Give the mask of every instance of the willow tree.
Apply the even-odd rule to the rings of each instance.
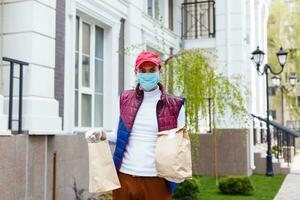
[[[185,105],[187,116],[187,126],[192,133],[199,133],[199,113],[205,117],[208,113],[208,108],[207,103],[208,99],[211,99],[211,107],[213,118],[213,128],[217,128],[216,120],[225,122],[224,118],[229,117],[233,119],[243,127],[247,126],[249,117],[247,113],[246,100],[248,96],[247,86],[243,85],[240,77],[231,77],[231,80],[221,74],[216,72],[214,60],[215,60],[214,53],[198,49],[194,49],[190,50],[184,50],[170,57],[165,61],[164,66],[165,70],[164,83],[169,92],[186,98],[186,105]]]
[[[216,140],[217,136],[217,125],[216,121],[225,121],[224,118],[231,118],[242,127],[246,128],[249,123],[249,116],[247,112],[246,101],[248,96],[247,87],[242,85],[242,80],[238,77],[231,77],[231,80],[221,74],[217,73],[215,67],[215,57],[213,53],[199,49],[183,50],[165,60],[164,65],[165,70],[164,83],[169,92],[177,95],[184,96],[186,99],[185,109],[186,107],[186,125],[190,133],[199,133],[199,111],[201,114],[200,116],[206,116],[208,111],[207,104],[207,100],[211,98],[212,122],[212,133],[213,155],[214,173],[216,180],[216,184],[218,184],[218,157],[217,150],[218,148]],[[194,134],[190,136],[192,144],[198,144],[199,139],[198,135]],[[192,148],[192,152],[197,155],[195,148]]]

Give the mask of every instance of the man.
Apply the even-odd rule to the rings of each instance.
[[[175,128],[185,126],[185,118],[184,99],[172,95],[166,94],[160,80],[160,76],[162,72],[162,68],[160,59],[158,55],[152,52],[145,52],[139,54],[136,60],[135,67],[135,72],[138,84],[135,89],[123,91],[119,99],[119,109],[117,115],[119,115],[117,132],[107,133],[103,131],[94,132],[89,135],[87,139],[92,142],[99,138],[103,141],[107,137],[109,141],[116,142],[116,146],[113,158],[121,185],[121,188],[113,191],[113,200],[172,200],[172,192],[176,189],[176,184],[163,178],[157,177],[155,162],[155,150],[158,132]]]

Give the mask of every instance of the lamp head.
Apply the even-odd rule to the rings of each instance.
[[[292,87],[294,87],[297,83],[298,82],[297,77],[295,73],[292,73],[289,77],[289,82]]]
[[[281,78],[278,76],[274,76],[270,79],[272,79],[272,82],[274,86],[279,87],[281,83]]]
[[[281,47],[279,51],[278,51],[276,55],[277,55],[278,61],[281,66],[284,67],[286,63],[288,52],[284,51],[282,47]]]
[[[258,66],[262,65],[264,58],[265,53],[259,49],[259,45],[256,50],[252,52],[253,60],[257,66]]]

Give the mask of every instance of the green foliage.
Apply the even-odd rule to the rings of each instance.
[[[225,114],[228,116],[227,110],[232,114],[232,118],[236,120],[236,123],[240,123],[244,127],[248,125],[248,116],[246,106],[246,101],[248,93],[247,86],[242,84],[241,77],[231,77],[231,80],[221,74],[217,73],[214,67],[215,55],[211,52],[198,49],[193,49],[191,50],[185,50],[166,60],[165,65],[166,74],[164,82],[170,93],[174,93],[177,95],[183,96],[186,98],[187,126],[192,133],[198,133],[199,110],[202,116],[207,116],[208,110],[208,98],[211,98],[211,107],[214,119],[220,121],[224,118]],[[216,128],[214,123],[212,127]]]
[[[202,200],[273,200],[278,192],[286,176],[287,175],[280,174],[270,177],[263,175],[254,174],[249,177],[252,183],[256,190],[250,195],[231,195],[227,194],[225,195],[221,193],[215,183],[215,178],[207,176],[202,176],[200,177],[198,176],[194,177],[198,180],[200,187],[200,192],[195,200],[197,199]]]
[[[290,110],[292,111],[292,113],[290,117],[291,117],[291,119],[295,118],[299,118],[300,116],[300,110],[297,104],[297,95],[292,93],[290,94],[286,94],[286,100]]]
[[[235,176],[237,177],[232,177],[222,178],[219,183],[219,190],[224,194],[231,194],[235,195],[246,194],[250,194],[254,191],[254,187],[253,187],[249,177],[241,177]]]
[[[176,190],[173,195],[173,199],[176,200],[193,200],[197,199],[197,195],[200,191],[199,186],[199,184],[197,180],[193,178],[194,179],[186,180],[178,185],[177,183],[177,187]]]
[[[286,66],[284,71],[281,76],[282,83],[286,88],[290,88],[285,83],[287,82],[287,78],[291,72],[296,72],[299,79],[300,77],[300,19],[300,0],[286,2],[285,0],[273,0],[270,9],[270,14],[268,24],[268,63],[278,71],[280,67],[277,60],[276,54],[281,46],[288,50],[288,58]],[[294,106],[293,103],[292,96],[295,96],[296,89],[285,95],[286,99],[289,106],[293,113],[296,118],[300,117],[300,109]]]
[[[272,147],[272,153],[275,158],[279,159],[280,155],[281,154],[279,154],[281,150],[279,146],[276,145]]]

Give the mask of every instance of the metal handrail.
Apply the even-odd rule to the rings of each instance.
[[[22,114],[23,94],[23,66],[25,66],[29,65],[29,63],[22,61],[6,57],[2,57],[3,61],[6,61],[10,63],[10,75],[9,94],[9,106],[8,125],[8,129],[11,130],[12,130],[12,122],[14,121],[18,121],[18,132],[19,134],[22,133]],[[13,109],[13,85],[14,83],[13,79],[19,79],[19,107],[18,120],[14,120],[12,119]],[[15,77],[14,74],[14,64],[18,64],[20,66],[19,73],[19,77]]]
[[[272,148],[274,156],[278,159],[279,163],[280,162],[282,158],[286,163],[290,164],[292,160],[292,154],[296,154],[295,138],[300,137],[300,133],[296,131],[290,129],[278,123],[273,121],[269,121],[270,125],[272,129],[272,138],[271,136],[272,144]],[[267,126],[267,119],[257,116],[252,114],[253,120],[253,135],[254,145],[258,145],[256,144],[260,143],[262,144],[267,143],[266,137],[266,133],[263,129],[262,126],[264,122]],[[260,131],[259,133],[257,132],[255,124],[255,119],[259,120]],[[258,143],[258,136],[260,137],[260,141]],[[292,147],[294,148],[292,152]]]
[[[270,121],[270,124],[275,127],[284,131],[291,135],[295,136],[296,137],[300,137],[300,132],[295,131],[274,121]],[[257,116],[253,114],[251,114],[253,117],[265,122],[266,124],[267,120],[261,117]]]

